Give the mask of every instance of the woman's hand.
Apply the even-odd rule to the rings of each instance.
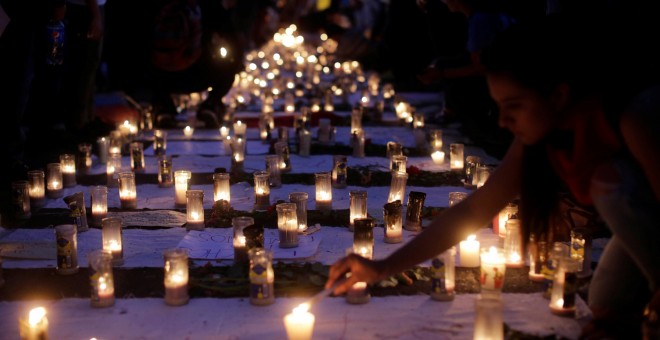
[[[343,278],[345,274],[350,272],[351,274],[344,282],[335,287],[334,293],[338,295],[346,292],[355,282],[366,282],[371,283],[384,278],[387,277],[386,269],[382,261],[376,261],[370,260],[355,254],[351,254],[341,259],[331,266],[328,280],[325,286],[327,288],[331,287],[335,282]]]

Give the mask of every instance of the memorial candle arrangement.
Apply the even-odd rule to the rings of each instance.
[[[134,142],[130,144],[131,165],[131,169],[135,172],[143,172],[145,169],[145,165],[143,145],[141,142]]]
[[[307,209],[308,193],[304,192],[293,192],[289,194],[289,202],[296,204],[297,219],[298,225],[298,232],[301,233],[306,231],[308,227],[307,218]]]
[[[298,229],[299,227],[297,219],[297,207],[295,203],[279,203],[276,207],[278,218],[279,244],[279,248],[293,248],[298,246]]]
[[[304,303],[293,309],[294,310],[283,318],[288,340],[311,340],[312,338],[315,316],[308,311],[309,305]]]
[[[107,157],[109,153],[110,142],[110,138],[106,136],[107,137],[99,137],[97,140],[98,157],[100,165],[101,164],[106,164],[107,162]]]
[[[92,307],[101,308],[113,306],[115,302],[114,289],[114,284],[112,268],[112,255],[108,252],[104,250],[94,250],[88,254],[89,275],[91,288],[90,301]]]
[[[270,174],[266,171],[258,171],[253,174],[254,182],[255,202],[254,209],[260,211],[267,210],[270,206],[270,188],[269,184],[270,180]]]
[[[332,187],[340,189],[347,187],[347,181],[348,169],[347,165],[348,161],[347,156],[343,155],[333,155],[332,181]]]
[[[240,216],[232,218],[233,236],[234,262],[237,263],[246,263],[249,261],[248,252],[246,241],[246,237],[243,230],[247,227],[254,225],[254,220],[252,217],[244,216]]]
[[[390,189],[387,202],[392,202],[398,200],[403,201],[404,193],[405,195],[406,184],[408,177],[407,173],[396,172],[391,172],[392,176]]]
[[[203,190],[186,190],[187,206],[187,217],[186,230],[204,230],[205,226],[204,217],[204,211],[203,202],[204,194]]]
[[[155,130],[154,132],[153,139],[153,143],[154,155],[158,156],[167,154],[166,153],[167,147],[167,132],[162,130]]]
[[[106,218],[102,220],[102,237],[103,249],[112,255],[112,262],[113,266],[120,266],[124,264],[123,253],[123,244],[122,221],[120,218]]]
[[[576,310],[575,303],[578,284],[577,285],[578,277],[577,273],[579,266],[578,261],[572,258],[564,257],[559,260],[559,264],[555,271],[550,300],[549,307],[552,313],[561,316],[574,316]]]
[[[27,318],[23,318],[19,319],[19,335],[22,340],[44,340],[48,339],[48,320],[46,317],[46,309],[43,307],[38,307],[30,310]]]
[[[504,340],[503,309],[503,305],[499,295],[482,295],[477,296],[475,303],[475,312],[474,333],[473,340]]]
[[[118,174],[122,167],[122,158],[121,154],[109,154],[106,166],[107,184],[108,187],[118,187],[118,178],[117,174]]]
[[[167,305],[176,306],[187,304],[189,300],[188,287],[189,276],[188,263],[188,255],[185,249],[176,248],[165,250],[163,254],[164,258],[164,279],[165,295],[164,300]]]
[[[476,240],[476,235],[469,235],[466,240],[459,242],[459,267],[479,267],[480,261],[479,255],[480,247],[480,242]]]
[[[63,178],[61,170],[61,163],[48,163],[47,166],[47,180],[46,189],[47,197],[52,199],[59,198],[63,196]]]
[[[59,225],[55,227],[56,245],[57,251],[56,270],[57,274],[64,275],[71,275],[78,272],[77,235],[77,229],[76,225],[70,224],[65,225]]]
[[[463,171],[464,165],[464,145],[462,144],[454,143],[450,145],[450,169],[456,171]]]
[[[430,295],[433,300],[442,301],[450,301],[454,299],[455,293],[455,259],[456,249],[454,247],[448,249],[439,256],[433,259],[431,265],[431,290]]]
[[[249,249],[250,265],[249,277],[250,281],[250,304],[261,306],[273,304],[275,300],[274,289],[274,271],[272,267],[272,251],[261,248]]]
[[[291,165],[290,154],[288,144],[288,142],[283,141],[279,141],[274,144],[274,149],[276,153],[280,158],[281,161],[280,166],[280,172],[286,173],[291,171]]]
[[[213,173],[214,189],[214,202],[222,200],[229,202],[231,197],[230,190],[230,173]]]
[[[399,243],[403,241],[402,234],[402,224],[403,220],[402,215],[402,204],[400,200],[397,200],[392,202],[384,204],[384,243]]]
[[[94,186],[90,188],[91,204],[91,222],[92,226],[99,227],[102,225],[102,220],[107,217],[108,208],[107,201],[107,195],[108,191],[106,186]]]
[[[45,176],[44,171],[40,170],[35,170],[31,171],[28,171],[29,191],[29,195],[30,205],[32,209],[37,209],[43,207],[45,203]]]
[[[506,221],[517,216],[518,212],[518,207],[515,203],[510,203],[497,214],[493,220],[493,232],[501,237],[499,238],[504,238],[506,235]]]
[[[84,174],[88,173],[92,166],[92,145],[88,143],[79,143],[78,146],[77,163],[77,167],[80,172]]]
[[[490,248],[481,250],[480,282],[482,292],[494,292],[498,293],[501,292],[504,282],[506,267],[506,260],[501,249],[491,246]]]
[[[172,157],[167,155],[162,155],[158,157],[158,183],[159,187],[170,187],[174,185]]]
[[[120,172],[118,178],[119,176],[119,191],[120,205],[122,209],[137,209],[137,198],[135,178],[135,174],[131,172]]]
[[[510,268],[521,268],[525,264],[522,256],[523,252],[523,247],[521,230],[520,225],[520,220],[516,219],[511,219],[506,222],[506,236],[504,240],[504,255],[506,259],[506,266]]]
[[[192,176],[191,171],[185,170],[178,170],[174,172],[175,192],[175,206],[178,208],[182,208],[186,206],[187,202],[186,191],[190,189],[190,183]]]
[[[76,171],[75,156],[72,154],[64,154],[60,156],[60,162],[63,180],[63,186],[67,188],[76,186]]]
[[[404,226],[406,230],[418,232],[422,230],[422,212],[426,196],[426,193],[414,191],[410,191],[408,201],[406,212],[406,218]]]
[[[18,220],[25,220],[31,218],[31,212],[29,190],[29,182],[21,180],[22,181],[14,181],[11,183],[12,195],[12,210],[14,213],[14,218]]]
[[[326,172],[320,173],[315,173],[315,206],[317,210],[324,211],[328,211],[332,210],[332,192],[331,177],[330,173]]]

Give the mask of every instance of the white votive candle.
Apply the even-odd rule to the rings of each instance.
[[[459,262],[459,266],[464,267],[479,267],[479,257],[480,243],[476,239],[476,235],[471,235],[465,240],[460,242],[459,247],[459,254],[460,258]]]
[[[304,303],[293,309],[292,313],[287,314],[284,318],[284,322],[288,339],[291,340],[306,340],[312,338],[315,316],[308,311],[310,305]]]

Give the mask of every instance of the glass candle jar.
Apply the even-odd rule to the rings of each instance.
[[[361,107],[355,107],[352,109],[351,116],[351,128],[350,133],[359,132],[363,130],[362,125],[363,112],[363,108]]]
[[[515,203],[510,203],[497,214],[493,220],[493,232],[499,235],[499,237],[504,238],[506,235],[506,221],[517,216],[518,212],[518,207]]]
[[[118,174],[122,167],[122,158],[121,154],[114,154],[109,154],[106,166],[107,184],[108,187],[118,187]]]
[[[19,334],[21,340],[35,340],[48,339],[48,320],[46,316],[46,309],[43,307],[37,307],[30,310],[27,318],[19,318]]]
[[[296,204],[296,208],[298,225],[298,232],[300,233],[306,231],[308,227],[307,220],[307,209],[308,193],[304,192],[293,192],[289,194],[289,202]]]
[[[102,220],[107,217],[108,207],[107,200],[107,196],[108,190],[106,186],[94,186],[90,188],[91,204],[91,215],[92,219],[91,220],[93,226],[98,227],[102,226]]]
[[[406,168],[407,164],[407,157],[403,155],[393,155],[392,158],[391,165],[392,163],[391,170],[391,171],[396,172],[405,173],[407,172]]]
[[[245,139],[238,137],[232,137],[230,145],[232,154],[231,165],[231,169],[232,173],[238,174],[243,172],[244,167],[245,151]]]
[[[297,238],[298,231],[297,208],[295,203],[281,203],[276,206],[278,217],[279,245],[280,248],[293,248],[298,246],[298,236]]]
[[[299,133],[299,155],[305,157],[306,157],[310,155],[311,145],[311,133],[309,130],[305,129],[301,129]]]
[[[274,121],[273,118],[270,113],[266,114],[262,114],[260,117],[259,122],[259,132],[260,138],[265,144],[270,138],[272,128],[270,128],[274,125]]]
[[[349,229],[354,232],[354,220],[361,218],[367,218],[367,191],[361,190],[353,190],[349,192]]]
[[[464,167],[464,144],[454,143],[450,145],[450,169],[456,171],[463,171]]]
[[[63,180],[63,186],[67,188],[70,187],[74,187],[76,184],[76,170],[75,155],[71,154],[64,154],[60,156],[60,161],[61,169]]]
[[[185,170],[178,170],[174,172],[175,190],[175,206],[178,208],[182,208],[186,206],[187,202],[186,191],[190,189],[190,184],[192,176],[191,171]]]
[[[186,139],[191,139],[194,133],[194,128],[190,126],[186,126],[183,130],[183,134]]]
[[[361,131],[356,131],[352,133],[351,138],[351,143],[353,150],[353,157],[360,158],[364,158],[365,156],[365,135],[363,130],[359,130]]]
[[[135,174],[131,172],[120,172],[118,178],[119,176],[119,191],[120,205],[122,209],[137,209],[137,199],[135,178]]]
[[[270,186],[274,188],[279,188],[282,186],[281,179],[281,172],[280,167],[282,163],[282,159],[281,159],[280,155],[265,155],[266,165],[266,169],[269,173],[269,178]]]
[[[154,155],[158,156],[167,154],[166,153],[167,147],[167,132],[162,130],[155,130],[154,132],[153,139],[153,143]]]
[[[172,157],[167,155],[160,155],[158,158],[158,183],[159,187],[170,187],[174,185]]]
[[[504,240],[504,255],[506,259],[506,266],[510,268],[520,268],[524,266],[524,261],[522,256],[523,252],[522,235],[520,225],[520,220],[516,219],[509,219],[506,223],[506,236]]]
[[[326,172],[319,173],[315,173],[315,205],[317,210],[326,211],[332,210],[332,192],[331,177],[330,173]]]
[[[470,155],[466,157],[464,171],[465,169],[465,186],[470,187],[476,187],[477,185],[478,179],[476,175],[477,168],[482,165],[481,158],[477,156]]]
[[[289,143],[280,141],[274,144],[274,148],[276,153],[281,159],[280,167],[280,171],[284,173],[291,171],[291,165],[290,154],[288,144]]]
[[[476,187],[479,188],[483,186],[487,181],[491,174],[492,170],[490,167],[481,165],[477,167],[476,174],[475,173],[476,181]]]
[[[267,210],[270,206],[270,191],[269,180],[270,176],[268,171],[258,171],[253,174],[254,180],[255,202],[254,209],[262,211]]]
[[[503,314],[503,305],[499,295],[483,295],[476,296],[475,305],[474,340],[502,340],[504,337]]]
[[[391,172],[392,176],[390,189],[387,202],[392,202],[398,200],[403,201],[404,193],[405,195],[406,184],[408,177],[408,173],[395,172]]]
[[[533,237],[529,240],[528,248],[530,261],[529,280],[536,282],[542,282],[545,280],[544,269],[547,266],[548,256],[547,242],[539,240],[537,240]]]
[[[204,217],[204,211],[203,202],[204,194],[203,190],[186,190],[187,204],[187,217],[186,230],[204,230],[205,226]]]
[[[587,228],[578,227],[571,230],[571,237],[570,256],[577,261],[578,269],[577,273],[579,277],[583,278],[591,276],[592,272],[591,266],[592,258],[592,238],[591,233]]]
[[[189,300],[188,289],[189,274],[188,263],[188,254],[185,249],[176,248],[165,250],[163,254],[164,258],[164,278],[165,296],[164,300],[167,305],[176,306],[187,304]]]
[[[423,113],[415,113],[413,116],[413,123],[412,121],[413,128],[419,129],[424,128],[425,124],[425,118]]]
[[[118,266],[123,265],[124,261],[123,256],[123,241],[122,222],[121,218],[104,218],[102,221],[102,237],[103,249],[112,255],[112,262],[113,266]]]
[[[326,118],[321,118],[320,120],[319,118],[318,137],[318,141],[321,143],[330,143],[332,140],[332,131],[333,129],[330,122],[330,119]]]
[[[95,250],[87,254],[88,262],[90,283],[91,287],[90,302],[92,307],[101,308],[113,306],[115,302],[113,273],[112,268],[112,256],[109,252],[102,250]]]
[[[25,220],[31,218],[31,212],[29,190],[29,181],[19,180],[21,181],[14,181],[11,183],[12,193],[12,209],[14,213],[14,218],[18,220]]]
[[[503,251],[493,246],[489,247],[491,248],[481,250],[481,254],[480,259],[481,263],[480,268],[480,279],[482,292],[489,292],[500,293],[504,284],[505,273],[506,269],[506,260]]]
[[[439,256],[433,259],[431,265],[431,290],[430,295],[433,300],[442,301],[450,301],[454,299],[455,293],[455,260],[456,248],[452,246]]]
[[[347,156],[343,155],[333,155],[332,183],[332,187],[337,188],[347,188],[347,177],[348,171],[347,162],[348,164]]]
[[[44,171],[40,170],[34,170],[32,171],[28,171],[29,193],[30,205],[32,209],[37,209],[43,207],[45,203],[45,176]]]
[[[242,121],[238,120],[233,124],[234,135],[243,139],[245,139],[246,138],[246,134],[247,124],[244,124]]]
[[[403,149],[402,144],[401,144],[397,142],[391,141],[387,143],[386,147],[387,157],[389,158],[390,162],[390,169],[392,172],[393,168],[393,156],[399,155],[403,155]]]
[[[288,144],[289,140],[289,128],[284,126],[281,126],[277,128],[277,141],[280,142],[284,142]]]
[[[108,155],[117,154],[121,155],[123,143],[123,138],[121,132],[117,130],[115,130],[110,132],[110,145],[108,151]]]
[[[230,202],[231,195],[230,192],[230,173],[214,173],[213,177],[214,185],[214,203],[220,200],[224,200]]]
[[[247,227],[254,225],[254,220],[252,217],[244,216],[240,216],[232,218],[233,236],[234,262],[237,263],[247,263],[249,260],[248,255],[248,251],[246,241],[246,237],[243,230]]]
[[[400,200],[397,200],[392,202],[384,204],[384,243],[398,243],[402,242],[402,221],[403,223],[402,214],[402,204]]]
[[[70,275],[78,272],[77,236],[77,229],[76,225],[70,224],[60,225],[55,227],[56,244],[57,252],[57,262],[56,273],[62,275]]]
[[[375,221],[371,218],[364,217],[366,218],[356,218],[354,221],[354,233],[353,252],[361,256],[369,259],[373,258],[374,244],[374,236],[373,232],[375,225]]]
[[[76,158],[77,160],[77,167],[81,173],[85,174],[88,173],[92,166],[92,145],[88,143],[79,143],[78,146],[78,153]]]
[[[448,195],[448,201],[449,207],[453,206],[460,202],[466,198],[467,198],[468,194],[464,192],[450,192]]]
[[[130,144],[131,165],[131,169],[135,172],[143,172],[145,169],[145,165],[143,145],[141,142],[134,142]]]
[[[103,136],[105,137],[99,137],[97,140],[97,146],[99,163],[102,164],[106,164],[107,162],[107,157],[109,153],[110,142],[110,138],[107,136]]]
[[[63,178],[61,170],[61,163],[48,163],[47,166],[47,174],[46,191],[48,198],[54,199],[59,198],[63,196]]]
[[[422,212],[426,196],[426,193],[414,191],[411,191],[409,194],[407,207],[406,212],[406,218],[404,226],[405,230],[413,231],[417,232],[422,230]]]
[[[438,129],[434,129],[429,132],[430,137],[430,145],[432,150],[435,151],[441,151],[442,149],[443,143],[442,134],[442,130]]]
[[[575,304],[578,278],[577,273],[579,266],[578,260],[568,257],[564,257],[559,260],[559,265],[555,272],[554,279],[552,286],[552,292],[549,305],[550,310],[554,314],[562,316],[574,316],[576,309]]]
[[[273,304],[275,299],[274,292],[274,271],[272,267],[272,252],[261,248],[255,248],[249,250],[248,254],[250,258],[250,269],[249,273],[250,285],[250,302],[251,304],[260,306]]]

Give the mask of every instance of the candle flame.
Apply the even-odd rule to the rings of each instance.
[[[225,58],[227,55],[227,49],[225,47],[221,47],[220,50],[220,54],[222,58]]]
[[[310,307],[308,303],[303,303],[293,309],[293,313],[296,314],[300,314],[307,313]]]
[[[469,235],[467,238],[468,241],[475,241],[476,239],[476,235],[472,234],[473,235]]]
[[[561,298],[556,301],[556,306],[560,308],[563,308],[564,306],[564,300],[565,299]]]
[[[498,252],[497,248],[495,246],[491,246],[489,249],[489,253],[494,256],[496,256]]]
[[[42,321],[45,317],[46,313],[46,309],[43,307],[38,307],[31,310],[30,310],[29,314],[28,321],[30,325],[34,326],[42,322]]]

